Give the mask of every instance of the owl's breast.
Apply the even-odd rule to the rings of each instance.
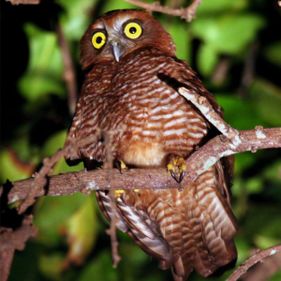
[[[124,123],[126,124],[126,131],[121,139],[118,154],[126,163],[139,166],[157,166],[162,165],[167,155],[172,154],[176,154],[185,156],[193,150],[194,148],[207,133],[207,124],[203,117],[183,98],[179,95],[177,91],[167,83],[159,78],[159,74],[163,69],[167,70],[170,66],[169,62],[160,57],[142,57],[139,61],[135,58],[127,63],[124,68],[116,78],[116,85],[119,85],[115,92],[119,98],[119,102],[127,113]]]
[[[110,148],[114,157],[121,159],[128,164],[139,166],[159,166],[163,164],[166,157],[170,154],[176,154],[182,156],[187,156],[207,133],[207,123],[201,115],[182,97],[178,93],[172,85],[161,79],[161,73],[165,72],[178,79],[181,83],[185,83],[186,79],[190,74],[185,65],[171,58],[152,50],[145,50],[121,60],[119,64],[101,66],[88,75],[83,87],[81,96],[77,105],[76,113],[68,137],[68,142],[74,142],[78,148],[77,153],[71,158],[86,158],[105,161],[108,138],[110,136]],[[187,79],[187,87],[193,83]]]

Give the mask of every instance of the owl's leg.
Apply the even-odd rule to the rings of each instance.
[[[170,173],[173,178],[179,183],[181,182],[184,177],[185,176],[187,167],[186,166],[186,162],[184,158],[180,156],[173,155],[169,157],[169,161],[167,165],[167,169]]]
[[[122,175],[123,171],[128,170],[128,168],[124,161],[122,160],[117,160],[116,163],[116,165]],[[116,197],[120,197],[125,191],[126,190],[118,189],[114,191],[115,198]],[[139,192],[139,189],[133,189],[134,192]]]
[[[122,160],[117,160],[116,163],[116,165],[121,174],[122,174],[122,172],[128,169],[128,168],[124,161]]]
[[[117,160],[116,163],[116,165],[121,174],[124,173],[122,172],[128,169],[128,168],[124,161],[122,160]],[[114,191],[114,195],[117,199],[118,198],[125,192],[123,189],[117,189],[115,190]]]

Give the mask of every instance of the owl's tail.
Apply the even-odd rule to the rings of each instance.
[[[185,281],[190,273],[195,269],[201,276],[206,277],[212,274],[219,268],[228,264],[236,259],[236,249],[233,240],[233,238],[237,230],[234,216],[227,202],[217,190],[213,188],[205,188],[203,192],[195,194],[186,197],[186,203],[181,215],[186,217],[182,221],[181,231],[182,235],[182,248],[179,256],[175,256],[172,268],[172,271],[175,281]]]

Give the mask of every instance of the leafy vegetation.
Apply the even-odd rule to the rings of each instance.
[[[67,95],[65,83],[63,79],[63,63],[55,27],[59,21],[69,42],[77,73],[80,86],[84,78],[79,66],[79,41],[87,26],[96,16],[113,9],[133,8],[133,6],[120,0],[99,1],[95,0],[56,0],[43,2],[40,6],[12,6],[6,2],[1,3],[2,53],[2,105],[1,113],[3,122],[0,155],[0,182],[20,180],[29,177],[45,156],[50,155],[63,145],[66,132],[71,120],[67,107]],[[172,35],[177,46],[177,54],[179,58],[184,59],[199,73],[208,89],[215,94],[220,104],[224,108],[226,120],[237,129],[250,129],[259,124],[268,127],[281,126],[281,88],[280,75],[281,61],[280,12],[275,1],[259,0],[253,1],[203,0],[198,10],[196,19],[189,24],[177,18],[157,14],[156,16]],[[24,251],[16,254],[10,278],[11,281],[55,280],[78,281],[102,280],[106,281],[125,280],[170,280],[170,273],[158,270],[157,262],[145,255],[126,235],[119,233],[122,261],[117,270],[112,268],[109,237],[104,233],[107,226],[99,212],[94,198],[77,194],[72,196],[40,199],[35,208],[35,223],[39,230],[36,240],[30,241]],[[264,151],[253,154],[247,153],[236,156],[235,176],[233,184],[233,207],[238,220],[240,230],[236,240],[239,264],[250,254],[251,249],[268,247],[281,242],[281,151]],[[62,159],[54,169],[54,173],[84,169],[82,164],[70,169]],[[220,277],[215,277],[208,280],[224,280],[231,270]],[[195,274],[190,279],[195,281],[204,280]],[[183,6],[185,1],[164,1],[168,6],[175,2],[182,2]],[[280,280],[280,272],[271,279]],[[244,80],[245,76],[251,79]]]

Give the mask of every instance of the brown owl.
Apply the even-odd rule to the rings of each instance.
[[[86,75],[72,125],[69,131],[66,143],[75,145],[76,151],[71,154],[68,160],[83,160],[89,170],[97,162],[105,162],[110,148],[110,154],[114,161],[124,163],[129,167],[157,167],[168,166],[175,179],[180,180],[184,170],[184,159],[215,133],[214,129],[195,107],[178,94],[177,89],[182,86],[207,98],[219,114],[220,110],[213,97],[204,87],[192,69],[184,62],[175,57],[175,47],[170,36],[156,20],[146,12],[137,10],[119,10],[108,13],[89,26],[81,41],[81,62]],[[161,269],[171,268],[175,280],[185,280],[194,269],[202,276],[208,276],[221,267],[236,259],[236,252],[233,240],[236,230],[235,220],[230,206],[228,181],[230,170],[220,161],[204,173],[192,184],[180,191],[176,189],[156,190],[144,189],[131,191],[121,190],[110,192],[98,191],[97,198],[101,209],[109,221],[114,218],[118,229],[129,234],[144,251],[160,260]]]

